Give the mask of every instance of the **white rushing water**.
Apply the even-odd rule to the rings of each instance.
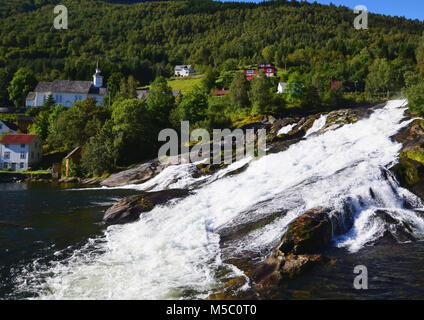
[[[279,135],[286,134],[293,130],[296,127],[297,123],[293,123],[295,124],[290,124],[286,126],[285,126],[278,131],[277,136]]]
[[[407,123],[400,123],[405,109],[401,108],[407,101],[397,100],[389,102],[385,108],[376,110],[369,118],[301,141],[283,152],[272,154],[251,162],[247,170],[235,176],[218,179],[202,186],[191,196],[167,206],[157,207],[134,223],[120,226],[110,226],[102,239],[94,240],[82,250],[77,250],[71,258],[54,264],[46,269],[23,276],[22,287],[30,286],[44,299],[72,298],[119,299],[161,299],[187,297],[203,298],[218,284],[214,273],[222,263],[224,253],[220,247],[217,230],[228,225],[241,223],[253,217],[283,211],[288,211],[272,223],[241,238],[230,244],[229,255],[238,253],[241,249],[262,252],[272,249],[279,240],[290,222],[308,209],[320,206],[342,210],[346,202],[355,212],[354,228],[335,242],[335,246],[344,247],[353,252],[382,235],[386,224],[379,220],[377,209],[386,209],[394,219],[408,222],[418,236],[424,233],[424,221],[413,212],[403,208],[405,196],[420,205],[419,200],[407,191],[399,187],[395,181],[385,178],[382,169],[396,162],[401,145],[389,138]],[[312,127],[317,131],[325,125],[326,116],[322,116]],[[369,195],[372,188],[374,196]],[[169,170],[179,170],[175,167]]]
[[[314,133],[318,132],[320,130],[325,126],[327,119],[328,115],[321,115],[313,124],[313,126],[306,132],[305,137],[307,137]]]

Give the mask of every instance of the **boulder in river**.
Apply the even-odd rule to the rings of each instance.
[[[292,278],[301,274],[313,266],[329,260],[319,253],[331,244],[332,236],[332,225],[329,216],[330,210],[320,208],[310,210],[290,224],[280,243],[263,262],[250,272],[249,277],[254,281],[254,289],[262,295],[268,296],[276,292],[283,281]]]
[[[150,211],[157,205],[163,204],[172,199],[181,198],[190,194],[189,190],[177,189],[171,189],[155,192],[143,192],[139,195],[134,196],[121,200],[106,211],[104,215],[103,220],[105,223],[110,225],[115,224],[123,224],[133,222],[139,219],[140,215],[144,212]]]
[[[397,141],[403,143],[403,147],[399,155],[399,163],[392,169],[402,186],[414,193],[422,199],[424,199],[424,120],[417,119],[393,137]]]

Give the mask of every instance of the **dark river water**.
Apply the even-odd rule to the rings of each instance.
[[[16,289],[16,280],[24,269],[36,260],[46,264],[55,259],[55,252],[69,248],[69,254],[86,243],[88,239],[101,235],[105,227],[101,223],[103,211],[118,200],[137,191],[127,190],[76,190],[39,183],[30,184],[0,184],[0,299],[11,299],[34,298],[34,294]],[[315,268],[305,275],[295,280],[289,281],[277,298],[288,299],[424,299],[424,243],[420,242],[400,244],[384,241],[373,246],[368,246],[353,255],[344,249],[332,248],[326,253],[335,259],[334,263]],[[353,272],[355,265],[365,265],[368,269],[368,290],[357,290],[353,288],[353,281],[356,276]]]
[[[70,246],[74,248],[81,246],[86,243],[87,239],[101,234],[105,227],[101,222],[104,210],[122,198],[136,192],[131,190],[76,190],[63,187],[55,187],[49,184],[42,183],[0,184],[0,299],[8,299],[30,297],[24,293],[16,294],[14,282],[21,269],[36,259],[44,257],[48,260],[54,259],[54,253]]]

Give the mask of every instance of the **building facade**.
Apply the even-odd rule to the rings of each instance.
[[[55,80],[51,82],[39,82],[35,90],[27,95],[26,102],[26,107],[36,107],[43,106],[49,95],[52,95],[56,104],[60,104],[66,107],[71,107],[78,101],[84,100],[88,98],[94,98],[99,106],[107,95],[107,90],[103,83],[103,76],[101,75],[101,71],[97,65],[95,73],[93,76],[93,81],[81,81],[59,80]]]
[[[256,69],[250,68],[252,69],[246,69],[244,70],[245,76],[245,78],[249,80],[251,79],[257,74],[261,71],[263,71],[267,77],[272,77],[277,76],[277,70],[274,64],[258,64]]]
[[[175,76],[187,77],[188,76],[191,74],[195,73],[191,65],[176,65],[175,68],[174,72]]]
[[[35,167],[42,159],[42,142],[38,135],[28,134],[7,134],[0,142],[0,170],[25,171]]]
[[[0,120],[0,136],[1,136],[5,133],[16,133],[17,130],[17,126],[15,124]]]

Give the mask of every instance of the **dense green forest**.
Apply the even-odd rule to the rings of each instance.
[[[422,38],[424,23],[401,18],[369,14],[369,30],[357,30],[353,27],[354,13],[349,8],[283,0],[258,3],[237,3],[202,0],[169,1],[31,0],[14,1],[0,0],[0,106],[22,106],[26,94],[39,81],[50,81],[56,79],[91,80],[96,60],[100,58],[102,71],[112,99],[101,109],[88,100],[65,112],[50,100],[37,116],[32,131],[38,133],[53,147],[68,150],[76,146],[85,145],[85,158],[99,160],[86,162],[85,172],[100,174],[105,171],[111,171],[118,164],[127,165],[155,154],[157,131],[166,126],[178,127],[179,120],[190,120],[194,125],[210,128],[227,126],[237,120],[253,115],[268,113],[285,114],[298,110],[315,111],[386,98],[404,89],[414,110],[420,111],[423,104],[424,42]],[[203,73],[202,84],[181,97],[173,98],[165,78],[172,76],[175,64],[192,64],[198,73]],[[247,82],[239,70],[258,63],[274,63],[279,69],[278,78],[269,79],[261,75]],[[56,4],[66,5],[69,13],[69,30],[57,30],[53,28],[53,9]],[[135,87],[152,84],[152,90],[146,102],[135,100]],[[286,81],[293,90],[286,95],[275,95],[277,81]],[[213,90],[223,88],[230,89],[230,95],[220,99],[210,95]],[[330,90],[331,80],[337,80],[342,86]],[[133,153],[127,151],[143,145],[143,152]],[[135,121],[144,125],[134,126]]]
[[[3,17],[0,21],[0,97],[3,105],[6,97],[6,87],[18,68],[24,66],[31,70],[38,80],[67,79],[91,79],[95,61],[100,57],[103,74],[107,77],[114,72],[121,72],[126,76],[133,75],[140,85],[147,84],[160,75],[171,76],[175,64],[191,63],[200,71],[205,66],[229,69],[259,63],[265,60],[282,68],[297,67],[302,74],[312,72],[328,77],[342,80],[347,90],[364,90],[366,77],[375,58],[386,59],[392,63],[396,70],[392,85],[403,85],[403,73],[407,70],[413,70],[416,64],[415,53],[424,24],[418,21],[375,15],[369,15],[369,30],[357,30],[353,28],[354,13],[345,7],[327,6],[302,2],[272,1],[259,4],[243,3],[221,3],[208,0],[144,2],[139,1],[31,0],[14,1],[0,0],[0,13]],[[69,30],[54,30],[53,25],[53,6],[57,3],[67,6],[69,13]],[[134,4],[119,4],[115,2],[139,2]]]

